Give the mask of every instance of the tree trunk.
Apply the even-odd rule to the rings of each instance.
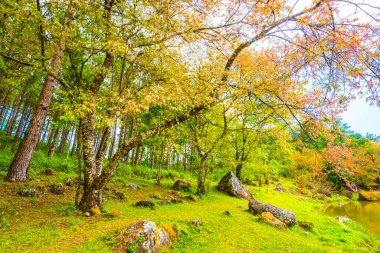
[[[45,78],[45,79],[41,93],[33,114],[32,119],[27,129],[25,138],[21,142],[8,171],[7,180],[12,182],[17,181],[24,181],[27,176],[27,170],[34,150],[40,138],[43,125],[45,121],[48,109],[50,105],[54,87],[55,83],[55,79],[52,75],[48,73]],[[65,47],[65,40],[59,45],[52,59],[50,66],[52,72],[57,75],[60,69],[62,60],[64,55]]]
[[[66,125],[63,130],[61,137],[61,141],[58,149],[58,155],[61,156],[62,156],[67,140],[70,132],[70,126],[68,126]]]
[[[60,132],[60,128],[57,126],[56,130],[55,130],[53,139],[51,145],[49,146],[48,155],[46,156],[51,157],[54,155],[56,148],[58,139]]]
[[[23,125],[27,114],[29,101],[29,97],[28,95],[24,104],[21,117],[19,121],[17,129],[15,135],[15,140],[12,146],[12,152],[16,150],[17,144],[21,137]]]
[[[197,192],[199,195],[203,195],[206,194],[205,183],[204,179],[205,169],[205,165],[206,157],[202,157],[201,159],[201,163],[198,168],[198,187]]]
[[[160,157],[160,162],[158,167],[158,171],[156,180],[157,184],[160,184],[161,177],[162,167],[164,156],[165,144],[163,141],[162,143]]]

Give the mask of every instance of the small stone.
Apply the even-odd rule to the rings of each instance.
[[[175,190],[179,191],[183,191],[188,192],[190,189],[190,184],[182,180],[176,180],[178,181],[174,181],[176,182],[174,183],[172,188]]]
[[[105,214],[106,217],[111,218],[115,217],[119,217],[121,216],[121,212],[118,210],[113,210]]]
[[[117,199],[123,200],[126,199],[125,194],[122,192],[114,192],[115,195]]]
[[[199,219],[195,219],[191,221],[191,224],[195,226],[199,226],[202,225],[202,221]]]
[[[135,207],[148,207],[152,209],[150,210],[155,210],[156,208],[154,203],[150,201],[148,201],[142,200],[144,201],[139,201],[135,203]]]
[[[276,185],[274,189],[275,191],[284,192],[287,190],[280,185]]]
[[[183,203],[183,200],[179,199],[171,199],[170,202],[174,204]]]
[[[44,173],[46,176],[50,176],[53,175],[53,170],[49,169],[46,169],[44,172]]]
[[[19,196],[26,197],[37,197],[39,196],[39,192],[36,189],[32,188],[28,188],[30,189],[25,189],[21,190],[17,193]]]
[[[129,188],[133,190],[139,190],[139,187],[136,185],[132,183],[130,183],[126,186]]]
[[[314,224],[312,222],[302,221],[298,221],[298,225],[308,231],[314,228]]]
[[[84,216],[86,217],[90,217],[91,215],[91,213],[89,212],[84,212]]]
[[[50,186],[50,191],[55,194],[59,195],[63,195],[64,193],[64,187],[62,183],[57,183],[59,184],[54,184]]]
[[[73,179],[69,178],[68,177],[65,181],[65,185],[69,187],[71,187],[75,185],[75,183]]]
[[[194,195],[189,195],[184,197],[183,198],[183,199],[188,200],[193,202],[197,202],[198,200],[198,198]]]

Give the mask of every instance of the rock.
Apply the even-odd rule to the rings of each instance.
[[[331,191],[327,188],[322,186],[318,189],[317,193],[322,194],[328,197],[331,197]]]
[[[69,178],[68,177],[65,181],[65,185],[69,187],[71,187],[75,185],[75,183],[73,179]]]
[[[193,202],[197,202],[198,200],[198,198],[194,195],[189,195],[184,197],[183,198],[183,199],[188,200]]]
[[[296,222],[296,218],[294,214],[290,211],[279,208],[270,204],[263,204],[256,200],[251,200],[249,203],[249,211],[253,214],[260,214],[264,212],[268,212],[272,214],[274,217],[278,219],[289,227],[293,226]]]
[[[337,217],[339,222],[339,223],[344,224],[344,222],[352,222],[352,219],[349,218],[345,216],[339,216]]]
[[[131,183],[127,185],[127,188],[129,188],[133,190],[139,190],[140,188],[136,185],[132,183]]]
[[[61,183],[57,183],[59,184],[54,184],[50,186],[50,191],[55,194],[59,195],[63,195],[64,193],[64,185]]]
[[[148,207],[152,209],[150,210],[155,210],[155,204],[153,202],[149,201],[148,201],[142,200],[144,201],[139,201],[135,203],[135,207]]]
[[[109,212],[104,215],[108,218],[119,217],[121,216],[121,212],[118,210],[113,210]]]
[[[286,192],[286,189],[284,188],[280,185],[276,185],[274,189],[276,191],[282,192]]]
[[[111,191],[115,192],[119,189],[116,188],[113,188],[106,186],[104,189],[104,191]]]
[[[195,219],[191,221],[191,224],[194,226],[198,226],[202,225],[202,221],[199,219]]]
[[[126,228],[122,230],[120,234],[118,239],[120,247],[120,252],[146,252],[155,253],[160,251],[164,247],[169,247],[172,243],[176,236],[176,233],[173,228],[169,225],[164,225],[160,229],[153,221],[143,221],[145,220],[133,223]]]
[[[125,194],[123,192],[119,192],[117,191],[115,192],[114,193],[115,197],[118,199],[122,200],[126,199]]]
[[[101,214],[101,211],[99,207],[97,206],[95,206],[91,208],[90,211],[91,215],[96,216]]]
[[[275,217],[274,217],[272,213],[268,212],[263,212],[260,217],[263,221],[276,227],[278,227],[282,229],[286,229],[288,228],[287,225]]]
[[[44,171],[44,175],[49,176],[53,175],[53,171],[51,169],[47,169]]]
[[[39,192],[37,190],[33,188],[28,188],[30,189],[24,189],[20,190],[17,194],[20,196],[25,197],[37,197],[39,196]]]
[[[298,223],[298,225],[308,231],[314,228],[314,224],[311,222],[301,221],[296,222]]]
[[[380,201],[380,191],[368,191],[360,190],[359,193],[359,201]]]
[[[171,199],[170,202],[174,204],[183,203],[183,200],[181,199]]]
[[[347,231],[348,227],[347,229],[346,223],[345,225],[344,222],[352,222],[352,219],[349,218],[345,216],[339,216],[338,217],[337,216],[339,223],[343,226],[345,231]]]
[[[89,212],[84,212],[84,216],[86,217],[90,217],[91,215],[91,213]]]
[[[158,204],[161,205],[168,205],[173,204],[169,201],[171,200],[161,200],[163,201],[159,201]]]
[[[187,192],[190,190],[190,184],[182,180],[176,180],[175,183],[174,183],[172,188],[175,190],[179,191],[179,190]]]
[[[226,193],[230,195],[230,196],[234,196],[243,199],[249,200],[253,199],[253,196],[251,192],[245,187],[242,184],[233,172],[228,172],[220,181],[218,184],[217,189]]]

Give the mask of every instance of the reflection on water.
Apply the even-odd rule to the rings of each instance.
[[[380,237],[380,202],[358,202],[350,202],[341,206],[334,206],[332,205],[327,207],[326,212],[329,214],[339,216],[346,216],[364,225],[368,229]]]

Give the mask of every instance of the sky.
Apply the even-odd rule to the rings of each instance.
[[[361,99],[357,99],[351,102],[348,108],[348,110],[341,115],[343,122],[348,124],[354,132],[361,133],[359,134],[366,135],[367,133],[374,134],[380,136],[380,107],[370,106],[365,100]]]

